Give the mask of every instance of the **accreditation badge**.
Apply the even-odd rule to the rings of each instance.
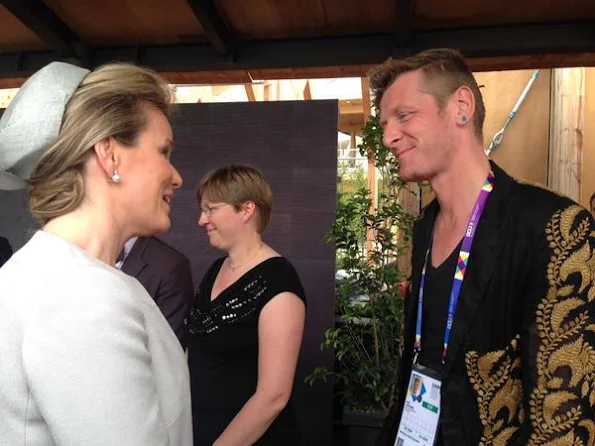
[[[437,438],[440,411],[441,383],[440,374],[424,366],[413,364],[407,394],[394,446],[433,446]]]

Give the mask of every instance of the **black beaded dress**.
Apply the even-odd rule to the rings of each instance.
[[[282,292],[292,292],[305,302],[305,293],[297,273],[289,261],[282,257],[273,257],[262,262],[250,270],[211,301],[212,287],[225,258],[218,259],[206,273],[197,291],[194,304],[187,321],[187,335],[192,398],[195,446],[211,446],[255,391],[258,377],[258,321],[260,313],[265,304]],[[291,399],[286,407],[275,420],[256,445],[301,445],[301,433]]]

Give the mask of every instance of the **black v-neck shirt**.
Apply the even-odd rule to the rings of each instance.
[[[447,259],[435,268],[429,261],[426,271],[422,318],[422,329],[421,350],[419,362],[423,365],[441,373],[442,367],[441,357],[443,352],[444,338],[449,303],[461,242],[451,253]],[[455,313],[455,324],[456,322],[456,311]]]
[[[305,293],[297,273],[289,261],[282,257],[274,257],[264,261],[247,272],[211,301],[211,294],[214,282],[226,258],[218,259],[207,271],[197,291],[194,304],[187,322],[187,334],[194,428],[194,446],[211,446],[255,391],[258,377],[258,321],[261,310],[271,299],[283,292],[292,292],[306,303]],[[298,445],[301,437],[291,400],[256,445]]]

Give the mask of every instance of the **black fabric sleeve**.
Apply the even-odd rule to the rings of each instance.
[[[262,302],[263,306],[274,297],[283,292],[291,292],[297,296],[306,304],[306,295],[301,281],[297,272],[291,263],[282,257],[272,259],[265,265],[262,273],[267,282],[268,287],[266,295]]]

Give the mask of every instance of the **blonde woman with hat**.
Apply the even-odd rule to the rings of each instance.
[[[42,228],[0,270],[0,445],[192,445],[192,428],[186,359],[177,339],[152,299],[137,281],[112,267],[126,240],[134,236],[149,235],[170,229],[170,201],[183,180],[169,161],[174,143],[168,117],[173,95],[165,82],[154,72],[127,64],[108,64],[92,72],[56,61],[40,70],[25,83],[0,120],[0,189],[27,187],[30,210]]]

